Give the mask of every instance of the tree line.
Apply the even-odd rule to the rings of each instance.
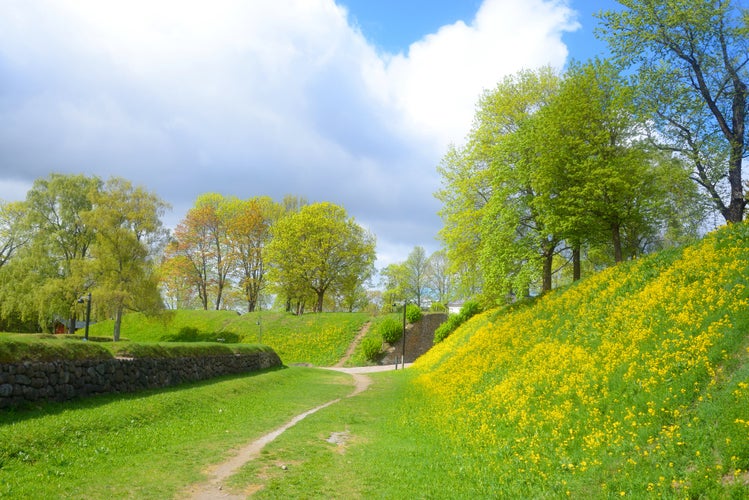
[[[512,74],[480,97],[471,133],[463,145],[451,146],[438,168],[443,186],[435,195],[443,204],[440,214],[445,224],[440,233],[460,293],[467,296],[479,293],[492,302],[550,290],[557,283],[580,279],[582,273],[668,246],[680,245],[700,236],[708,213],[717,211],[729,224],[742,221],[746,203],[741,168],[746,153],[747,73],[749,30],[747,12],[729,0],[705,0],[697,2],[663,1],[621,1],[622,9],[600,13],[600,32],[608,40],[613,58],[572,63],[563,73],[547,67]]]
[[[105,182],[94,176],[53,174],[35,181],[23,202],[0,202],[0,317],[5,330],[49,330],[55,320],[73,331],[89,296],[97,317],[114,319],[114,340],[119,339],[122,315],[128,311],[155,312],[164,308],[238,309],[241,302],[251,312],[271,296],[281,301],[286,310],[301,313],[307,308],[319,312],[326,306],[351,310],[361,306],[366,295],[364,284],[374,272],[375,237],[356,223],[342,208],[331,203],[309,203],[304,199],[288,196],[280,204],[267,197],[241,199],[212,193],[201,195],[172,233],[164,227],[161,218],[169,206],[153,193],[122,178],[111,178]]]

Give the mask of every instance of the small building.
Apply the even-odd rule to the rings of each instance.
[[[460,300],[459,301],[455,301],[448,303],[448,313],[451,314],[455,314],[459,313],[465,302],[466,301]]]
[[[68,322],[59,319],[55,319],[53,323],[53,334],[66,334],[68,327]],[[75,326],[75,331],[85,329],[85,321],[76,321]]]

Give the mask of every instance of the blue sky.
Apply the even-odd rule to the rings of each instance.
[[[428,34],[436,32],[442,26],[461,20],[469,24],[482,4],[482,0],[443,0],[439,1],[423,0],[342,0],[338,2],[347,8],[353,20],[367,38],[383,50],[395,53],[407,50],[410,44]],[[601,10],[616,9],[618,4],[612,0],[570,0],[567,4],[578,13],[579,30],[564,34],[563,39],[568,45],[571,55],[578,60],[586,60],[608,52],[605,43],[593,37],[593,30],[597,22],[593,15]]]
[[[477,98],[506,75],[547,64],[562,69],[572,57],[581,61],[605,51],[605,45],[593,37],[593,11],[617,5],[611,0],[432,0],[217,0],[28,0],[0,2],[0,200],[23,199],[33,180],[55,172],[124,177],[155,192],[174,207],[164,221],[175,226],[200,193],[213,192],[242,197],[268,195],[280,200],[286,193],[339,204],[378,237],[378,266],[403,260],[417,244],[431,252],[439,248],[439,204],[432,194],[441,186],[436,168],[450,144],[461,144],[469,131]]]

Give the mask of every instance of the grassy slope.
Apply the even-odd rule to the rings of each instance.
[[[621,265],[511,311],[491,311],[472,319],[408,370],[377,375],[379,382],[368,392],[315,415],[271,444],[260,460],[247,466],[234,485],[261,484],[259,497],[334,496],[337,487],[348,497],[408,498],[413,497],[492,498],[657,498],[747,498],[749,492],[749,225],[740,225],[712,234],[694,247],[660,254]],[[347,445],[338,446],[325,442],[332,432],[349,432]],[[278,463],[290,464],[287,471],[278,469]]]
[[[345,353],[346,349],[356,336],[362,326],[369,318],[366,313],[327,313],[298,316],[282,313],[265,311],[239,315],[230,311],[180,311],[168,312],[157,317],[149,318],[141,314],[126,315],[123,319],[122,336],[132,341],[145,342],[198,340],[213,341],[219,338],[246,343],[262,343],[272,347],[286,364],[309,363],[319,366],[334,365]],[[92,326],[90,335],[106,336],[111,334],[112,321],[105,321]]]
[[[496,494],[509,495],[570,491],[576,496],[664,495],[675,496],[746,494],[749,452],[749,226],[743,224],[711,234],[700,243],[681,252],[669,251],[607,270],[565,290],[552,293],[527,308],[508,313],[490,312],[476,319],[418,362],[415,388],[433,409],[422,414],[423,424],[436,430],[474,459],[468,461],[476,474],[498,478],[486,487]]]

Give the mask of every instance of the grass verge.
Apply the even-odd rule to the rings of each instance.
[[[351,391],[351,380],[348,375],[315,369],[289,368],[243,376],[229,377],[157,391],[99,397],[63,404],[47,404],[31,409],[0,413],[0,497],[35,498],[170,498],[190,484],[203,478],[201,473],[207,466],[226,459],[231,450],[249,442],[286,422],[293,416]]]
[[[464,454],[445,445],[443,437],[419,423],[424,419],[417,417],[427,408],[419,397],[411,393],[413,373],[408,370],[371,374],[374,384],[365,392],[312,415],[268,445],[258,459],[246,465],[229,483],[237,491],[254,492],[254,498],[443,498],[487,498],[486,482],[493,479],[469,476],[463,462]]]

